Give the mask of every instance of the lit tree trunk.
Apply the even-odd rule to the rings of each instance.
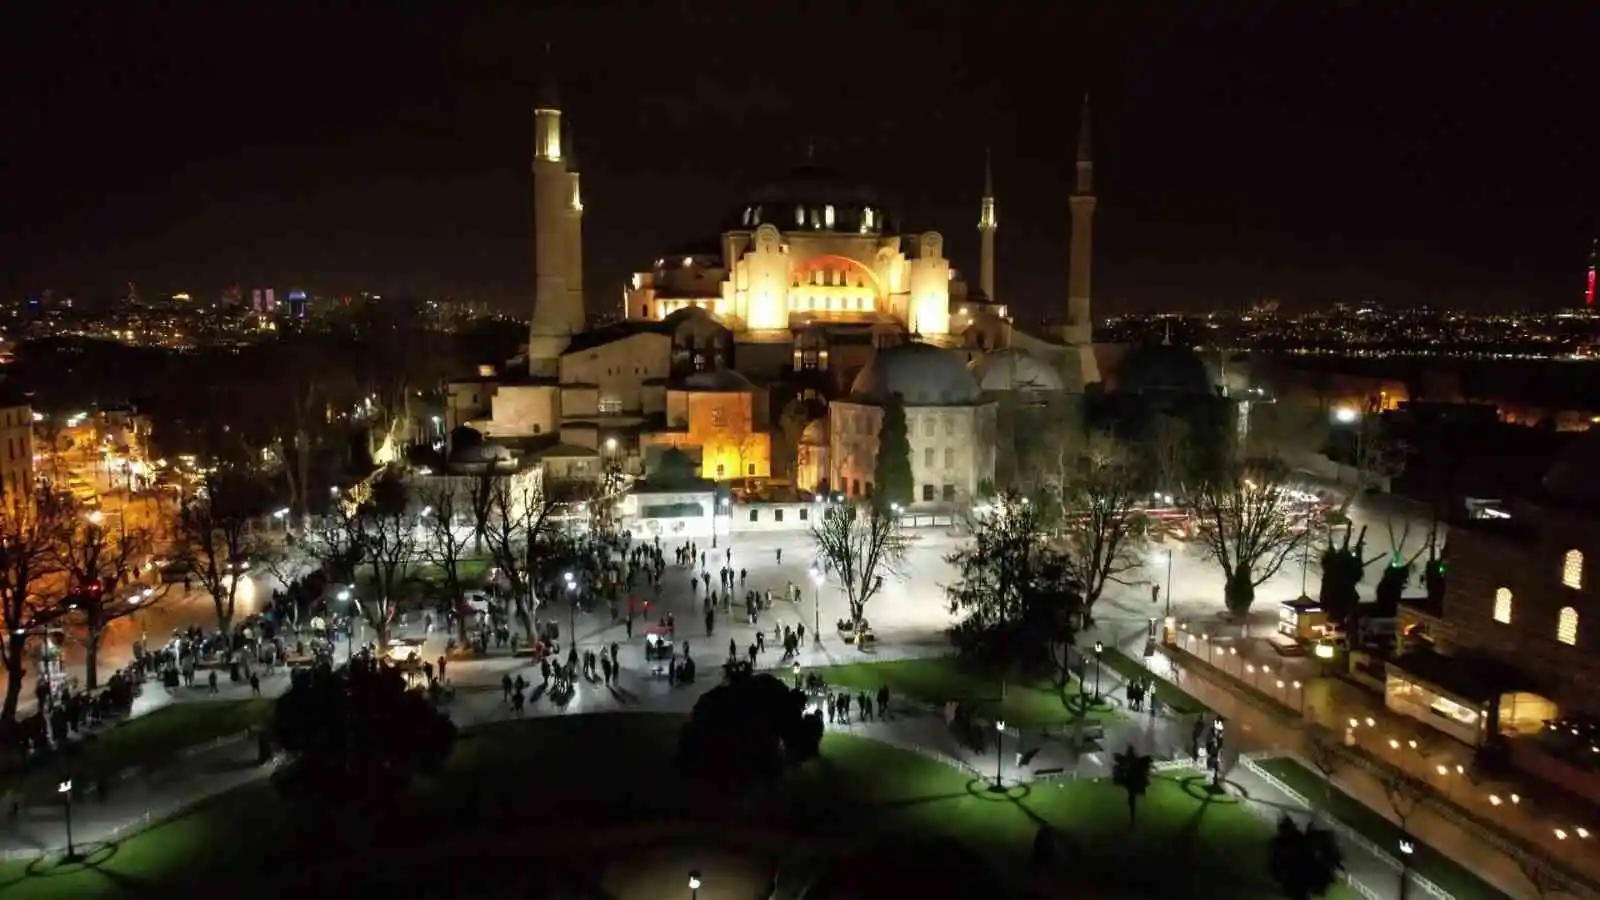
[[[85,644],[85,686],[88,691],[94,691],[98,686],[98,655],[105,625],[97,621],[98,617],[92,617],[87,624]]]
[[[25,673],[23,659],[27,638],[26,634],[13,633],[7,637],[7,650],[4,661],[7,674],[7,683],[3,706],[0,710],[0,722],[15,723],[19,699]]]
[[[1225,603],[1228,610],[1235,615],[1245,617],[1254,599],[1254,588],[1252,571],[1248,562],[1238,563],[1225,580]]]

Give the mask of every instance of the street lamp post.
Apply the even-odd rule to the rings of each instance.
[[[575,576],[570,572],[565,572],[564,576],[569,596],[569,640],[574,648],[577,644],[576,633],[576,608],[578,600]]]
[[[1104,648],[1103,641],[1096,640],[1093,647],[1095,659],[1095,682],[1094,701],[1098,704],[1102,699],[1100,679],[1101,665],[1101,659]]]
[[[821,645],[820,612],[820,587],[824,580],[824,576],[820,569],[813,567],[810,572],[814,587],[814,626],[813,630],[814,644]]]
[[[77,854],[73,837],[72,822],[72,815],[73,799],[72,794],[73,782],[70,778],[58,782],[58,792],[65,797],[65,823],[67,846],[64,861],[71,863],[80,861],[81,857]]]
[[[1171,619],[1172,581],[1173,551],[1170,545],[1167,549],[1167,562],[1166,585],[1165,591],[1166,599],[1164,618]]]
[[[1005,729],[1005,720],[996,720],[995,724],[996,732],[996,775],[992,790],[996,792],[1001,792],[1005,790],[1002,774],[1003,756],[1003,741]]]
[[[697,869],[690,871],[688,879],[688,885],[691,892],[691,900],[697,900],[698,891],[702,884],[700,871]]]
[[[1401,865],[1399,890],[1398,892],[1399,900],[1403,900],[1407,897],[1410,878],[1410,872],[1412,857],[1415,852],[1415,842],[1408,836],[1403,836],[1399,839],[1398,846]]]

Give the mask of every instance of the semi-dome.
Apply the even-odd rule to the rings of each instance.
[[[683,378],[678,387],[683,390],[710,392],[748,392],[754,390],[754,385],[744,376],[735,370],[724,368],[718,368],[694,373]]]
[[[814,230],[868,234],[893,233],[899,218],[884,208],[876,191],[869,186],[827,167],[807,163],[755,189],[746,202],[732,212],[726,227],[732,229],[753,229],[763,224],[770,224],[784,231]]]
[[[1557,501],[1585,506],[1600,505],[1600,478],[1595,469],[1595,460],[1600,458],[1600,428],[1591,428],[1569,441],[1547,470],[1541,482],[1545,492]]]
[[[827,418],[821,418],[812,421],[804,428],[800,441],[801,445],[818,446],[828,446],[829,427]]]
[[[1163,343],[1142,346],[1129,353],[1118,366],[1116,384],[1118,393],[1148,393],[1214,394],[1212,379],[1203,360],[1191,349]]]
[[[904,404],[910,406],[949,406],[974,404],[980,401],[981,393],[977,381],[952,353],[927,344],[912,342],[879,351],[856,378],[851,391],[852,398],[871,403],[885,404],[897,393]]]
[[[1061,391],[1063,387],[1060,377],[1051,367],[1028,354],[1014,349],[1005,349],[982,355],[972,361],[969,367],[982,391]]]

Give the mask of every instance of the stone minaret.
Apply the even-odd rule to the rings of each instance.
[[[1085,96],[1077,149],[1075,190],[1070,200],[1071,218],[1071,237],[1067,321],[1063,334],[1068,343],[1079,345],[1092,343],[1091,282],[1093,218],[1096,204],[1093,187],[1093,168],[1090,146],[1089,103]]]
[[[992,180],[992,165],[989,153],[986,151],[984,178],[984,191],[981,201],[978,228],[980,235],[980,253],[979,284],[983,293],[991,302],[996,301],[995,288],[995,233],[997,226],[996,206]]]
[[[585,306],[584,297],[582,228],[583,208],[578,161],[569,121],[563,131],[568,189],[565,206],[565,224],[564,269],[568,300],[568,310],[578,316],[578,331],[583,329]]]
[[[535,133],[532,166],[534,194],[534,254],[535,294],[529,344],[530,375],[554,378],[559,372],[559,359],[574,334],[583,331],[584,313],[581,294],[570,291],[568,282],[570,259],[567,247],[569,234],[577,234],[568,221],[574,184],[565,161],[560,107],[553,80],[546,76],[534,112]]]

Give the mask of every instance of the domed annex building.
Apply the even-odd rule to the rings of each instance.
[[[980,483],[993,480],[995,465],[995,403],[985,399],[977,381],[955,356],[936,346],[913,342],[881,350],[857,377],[848,395],[830,402],[828,420],[831,436],[832,488],[853,497],[871,496],[884,408],[897,400],[904,406],[914,488],[912,504],[953,506],[968,502],[976,495]]]
[[[1077,153],[1065,326],[1049,335],[1030,335],[1013,324],[1008,307],[995,296],[997,205],[986,165],[979,209],[979,276],[973,285],[952,265],[939,232],[910,230],[876,190],[812,160],[758,187],[718,221],[719,233],[664,252],[631,277],[608,316],[583,289],[580,179],[554,91],[546,88],[534,113],[535,298],[526,357],[449,384],[446,428],[468,425],[528,461],[556,462],[569,474],[598,473],[610,465],[642,473],[653,456],[673,447],[697,462],[701,478],[742,482],[749,495],[779,496],[831,490],[862,497],[870,485],[878,417],[891,394],[900,393],[912,421],[916,504],[959,505],[994,471],[994,398],[1005,393],[1079,395],[1102,381],[1092,338],[1090,281],[1093,193],[1086,104]]]

